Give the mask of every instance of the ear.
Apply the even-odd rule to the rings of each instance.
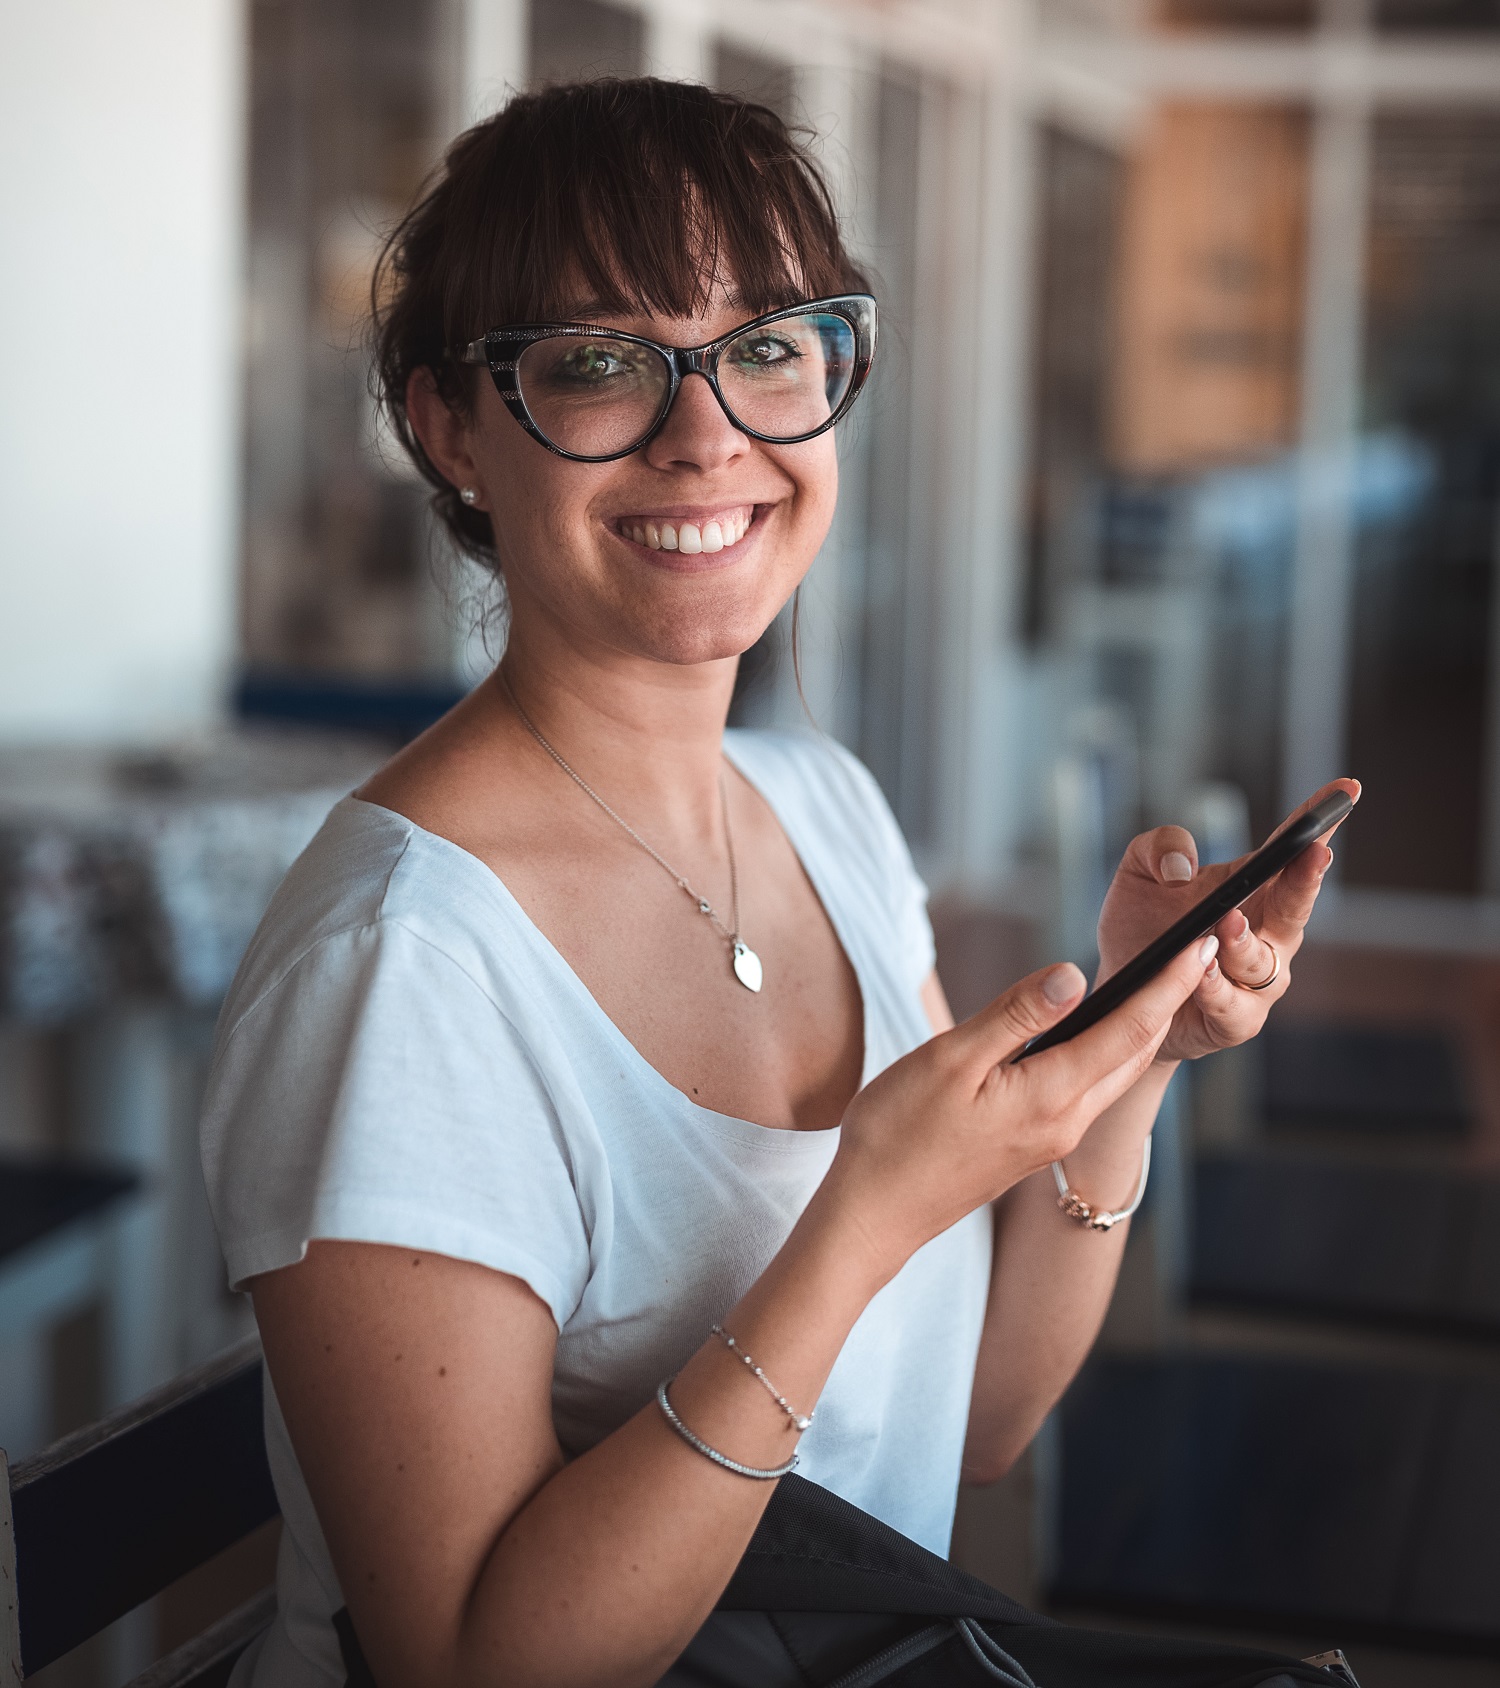
[[[432,464],[455,487],[474,485],[482,488],[479,507],[483,507],[482,484],[471,448],[471,424],[450,406],[440,393],[431,369],[423,366],[414,370],[408,379],[405,396],[406,411],[413,430]]]

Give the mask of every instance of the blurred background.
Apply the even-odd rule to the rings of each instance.
[[[961,1015],[1045,958],[1091,959],[1098,902],[1120,848],[1141,825],[1185,821],[1207,861],[1236,854],[1335,773],[1365,781],[1288,1000],[1256,1050],[1216,1057],[1175,1081],[1158,1135],[1152,1191],[1099,1352],[1013,1476],[963,1500],[954,1555],[1020,1598],[1070,1618],[1348,1648],[1364,1684],[1500,1684],[1500,307],[1500,4],[1495,0],[639,0],[60,0],[13,12],[0,65],[0,300],[10,323],[0,409],[0,1444],[16,1458],[207,1356],[249,1329],[247,1307],[226,1293],[197,1167],[194,1118],[218,1000],[272,887],[338,796],[469,687],[498,654],[482,581],[443,550],[417,483],[374,424],[361,322],[375,250],[455,134],[518,88],[582,76],[652,72],[748,94],[809,129],[882,302],[881,361],[844,438],[840,516],[804,594],[805,685],[813,716],[875,770],[932,886],[943,976]],[[110,1688],[269,1578],[275,1525],[43,1674],[49,1684]],[[781,626],[745,659],[735,716],[752,725],[803,719]]]

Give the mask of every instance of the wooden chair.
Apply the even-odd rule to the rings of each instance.
[[[0,1459],[0,1686],[13,1688],[278,1513],[261,1432],[262,1365],[258,1342],[253,1337],[140,1401],[14,1465]],[[220,1688],[242,1650],[271,1621],[275,1593],[268,1589],[134,1680],[128,1688]]]

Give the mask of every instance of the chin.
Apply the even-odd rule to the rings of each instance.
[[[639,635],[632,642],[643,655],[677,666],[691,666],[737,658],[754,645],[775,619],[789,594],[776,596],[773,600],[750,603],[720,602],[694,605],[655,606],[634,620]]]

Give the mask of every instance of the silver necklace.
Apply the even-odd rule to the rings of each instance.
[[[699,894],[678,871],[572,768],[533,722],[517,696],[503,665],[499,672],[511,702],[526,729],[546,753],[573,782],[667,872],[730,947],[732,969],[737,980],[752,993],[761,991],[764,976],[761,960],[740,935],[737,872],[725,781],[721,769],[719,785],[731,881],[731,925],[726,927],[708,900]]]

